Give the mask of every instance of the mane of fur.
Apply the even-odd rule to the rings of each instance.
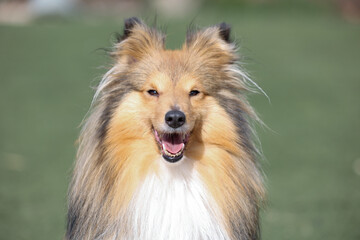
[[[236,45],[223,38],[229,35],[220,25],[203,29],[188,36],[182,50],[188,57],[188,70],[204,76],[206,89],[213,96],[212,101],[214,112],[209,114],[201,132],[201,139],[197,140],[200,148],[205,149],[201,154],[197,150],[187,153],[196,159],[194,167],[220,209],[224,225],[231,239],[259,239],[259,210],[264,194],[262,175],[258,163],[259,153],[254,142],[254,134],[250,122],[259,120],[244,95],[251,90],[248,83],[248,77],[239,66]],[[124,239],[120,236],[129,236],[126,219],[122,218],[122,213],[129,211],[128,207],[134,193],[141,183],[141,175],[146,176],[151,170],[151,160],[155,158],[156,144],[143,141],[143,149],[149,148],[149,143],[155,150],[143,151],[144,159],[141,166],[136,166],[136,157],[132,150],[122,146],[115,150],[111,148],[113,144],[107,135],[115,111],[127,96],[141,87],[146,69],[135,72],[133,65],[142,59],[164,50],[164,35],[138,21],[133,21],[126,30],[125,35],[116,45],[112,54],[116,63],[105,75],[97,88],[89,115],[85,121],[79,139],[79,146],[76,163],[69,193],[69,206],[66,239]],[[151,134],[147,128],[136,134],[138,138]],[[123,159],[113,159],[121,154]],[[140,81],[134,81],[134,74]],[[124,122],[129,125],[138,123]]]

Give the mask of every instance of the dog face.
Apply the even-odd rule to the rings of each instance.
[[[197,77],[186,68],[186,56],[180,52],[163,52],[159,60],[159,65],[154,72],[150,73],[148,78],[144,84],[142,90],[142,97],[146,104],[144,107],[147,112],[146,116],[152,129],[157,143],[164,159],[170,162],[175,162],[181,160],[190,138],[197,126],[201,122],[202,112],[206,103],[206,97],[203,86]]]
[[[182,159],[190,141],[198,141],[201,128],[204,116],[210,109],[212,105],[210,100],[212,97],[205,87],[201,77],[188,64],[191,57],[187,51],[159,51],[155,56],[150,56],[135,63],[137,66],[129,76],[129,78],[134,78],[137,85],[137,89],[130,92],[118,106],[118,113],[116,118],[124,118],[122,115],[123,109],[128,108],[127,114],[133,116],[134,121],[139,122],[130,134],[139,133],[139,138],[144,137],[143,129],[147,129],[145,136],[149,138],[148,133],[151,132],[152,138],[158,146],[155,150],[159,150],[165,160],[169,162],[176,162]],[[113,123],[111,129],[120,128],[126,124],[124,122]],[[126,106],[131,102],[132,106]],[[110,135],[115,131],[109,131]],[[137,70],[140,69],[141,73]]]

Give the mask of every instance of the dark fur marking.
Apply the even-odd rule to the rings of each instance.
[[[67,224],[66,239],[75,239],[76,235],[83,226],[81,226],[81,222],[84,220],[80,220],[79,215],[80,217],[80,213],[84,207],[84,200],[77,198],[76,200],[69,205],[69,207],[67,215]],[[85,212],[87,212],[86,209]]]
[[[91,224],[93,226],[97,226],[95,235],[95,239],[105,233],[105,229],[97,227],[105,224],[98,223],[97,219],[101,217],[96,213],[101,212],[101,207],[105,206],[105,199],[107,199],[110,192],[108,186],[110,181],[104,178],[104,175],[102,175],[100,180],[102,184],[104,190],[97,193],[102,195],[101,199],[102,199],[103,204],[100,204],[99,211],[94,213],[91,209],[92,204],[88,204],[93,200],[88,198],[82,198],[78,195],[72,196],[72,200],[70,202],[68,211],[67,216],[67,225],[66,238],[64,239],[73,240],[82,239],[88,230],[89,224],[85,222],[91,219],[93,220]],[[88,216],[90,217],[84,220],[83,216]]]
[[[107,99],[107,102],[106,107],[103,112],[100,118],[100,125],[98,129],[98,137],[102,143],[102,141],[106,135],[108,130],[108,126],[112,116],[119,102],[125,93],[124,91],[120,96],[112,96]]]
[[[97,135],[101,142],[105,137],[107,132],[107,130],[108,126],[114,110],[115,110],[117,101],[113,98],[115,97],[109,97],[111,98],[107,99],[108,104],[106,106],[100,118],[100,122]]]
[[[228,43],[230,43],[232,42],[230,38],[231,28],[232,27],[228,24],[224,22],[217,25],[216,25],[219,29],[219,37],[223,40]],[[188,28],[187,30],[186,39],[186,43],[189,44],[194,40],[194,38],[198,32],[199,30],[191,24]]]
[[[230,40],[230,35],[231,29],[230,25],[224,22],[218,25],[219,27],[219,35],[222,39],[228,43],[232,42]]]
[[[256,205],[251,209],[256,212],[254,213],[255,218],[253,220],[253,226],[255,226],[256,227],[247,226],[247,227],[242,224],[244,223],[238,222],[237,222],[235,218],[231,223],[231,228],[232,232],[235,237],[235,239],[242,240],[259,240],[261,239],[261,235],[259,221],[259,209]]]
[[[116,37],[117,41],[120,42],[129,37],[135,25],[140,24],[142,24],[141,20],[136,17],[132,17],[132,18],[125,19],[124,24],[124,28],[123,35],[118,34]]]
[[[97,135],[100,140],[101,143],[106,136],[108,130],[108,126],[113,114],[119,103],[121,101],[125,94],[135,90],[135,86],[125,79],[124,79],[120,82],[114,84],[119,84],[119,87],[108,95],[106,99],[106,107],[103,112],[100,118],[100,124],[98,128],[98,132]]]
[[[239,109],[239,104],[236,100],[230,99],[227,98],[219,94],[216,98],[218,99],[220,104],[226,111],[230,116],[236,126],[238,135],[241,136],[240,142],[239,143],[247,153],[254,157],[256,156],[256,149],[251,140],[253,136],[252,135],[251,128],[250,128],[248,120],[246,118],[246,114],[240,107]]]
[[[71,205],[69,208],[67,216],[67,224],[66,239],[73,239],[74,235],[78,220],[78,215],[74,209],[75,208]]]
[[[259,240],[261,239],[260,234],[260,228],[258,223],[258,219],[256,219],[256,226],[258,226],[254,229],[245,229],[247,228],[243,226],[242,223],[234,221],[231,222],[231,228],[235,237],[235,239],[244,240]],[[258,217],[258,214],[257,215]]]

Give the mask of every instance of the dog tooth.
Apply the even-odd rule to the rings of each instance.
[[[182,151],[184,147],[183,145],[182,150],[175,154],[173,154],[167,151],[165,147],[163,149],[165,154],[171,157],[176,157],[182,154]]]

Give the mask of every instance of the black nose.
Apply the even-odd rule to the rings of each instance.
[[[177,128],[181,126],[185,123],[186,119],[186,117],[184,113],[180,111],[176,110],[172,110],[172,111],[167,112],[165,116],[165,121],[167,124],[169,126],[173,128]]]

